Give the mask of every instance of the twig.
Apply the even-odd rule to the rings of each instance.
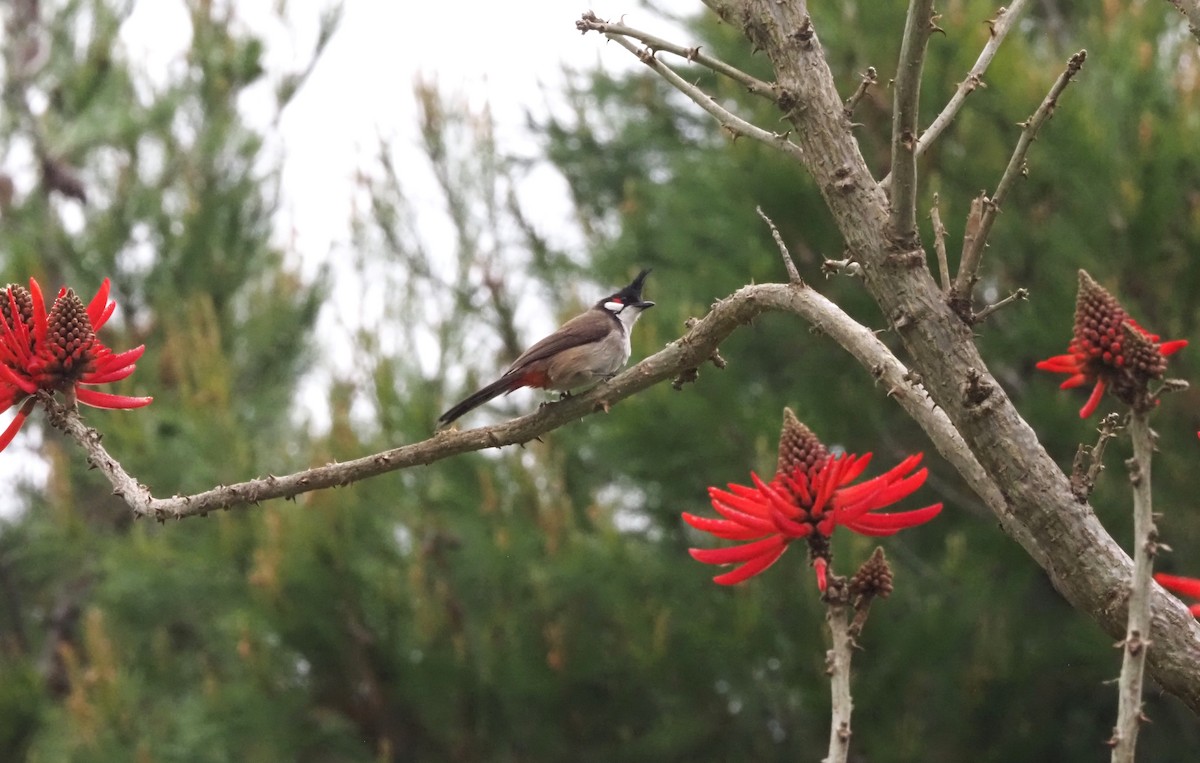
[[[790,141],[787,133],[774,133],[759,127],[741,118],[717,104],[715,100],[701,89],[685,80],[672,69],[657,58],[651,49],[645,48],[640,49],[628,39],[610,31],[605,36],[623,47],[649,66],[670,84],[710,114],[726,129],[735,136],[745,136],[762,142],[787,154],[799,162],[803,162],[803,153],[800,147]]]
[[[1151,464],[1154,436],[1148,424],[1148,412],[1135,406],[1131,414],[1129,429],[1135,455],[1127,463],[1133,489],[1134,521],[1134,562],[1128,610],[1128,623],[1125,638],[1117,645],[1123,649],[1122,667],[1119,682],[1119,702],[1117,722],[1110,743],[1113,747],[1111,760],[1115,763],[1133,763],[1139,726],[1144,718],[1142,711],[1143,676],[1147,650],[1151,647],[1150,588],[1153,560],[1157,550],[1157,532],[1154,522],[1151,499]]]
[[[1022,287],[1017,289],[1008,296],[992,304],[985,307],[977,313],[972,316],[972,323],[979,323],[983,321],[992,314],[1010,304],[1017,301],[1027,301],[1029,294],[1028,290]]]
[[[1168,0],[1180,13],[1184,15],[1189,23],[1189,30],[1194,37],[1200,42],[1200,0]]]
[[[775,101],[778,89],[775,85],[763,81],[729,64],[703,52],[699,46],[686,47],[620,23],[614,23],[602,20],[591,11],[586,11],[576,23],[576,28],[585,34],[589,31],[596,31],[614,40],[616,36],[636,39],[653,51],[665,51],[706,67],[739,83],[751,93]]]
[[[992,507],[1004,507],[1004,498],[964,444],[943,410],[930,405],[925,392],[908,378],[908,370],[870,329],[860,324],[817,291],[783,284],[761,284],[744,287],[716,304],[680,338],[603,385],[517,419],[492,426],[463,431],[446,431],[427,440],[348,461],[326,465],[284,476],[269,476],[184,496],[162,499],[153,497],[148,488],[126,472],[101,444],[100,434],[86,425],[75,410],[68,409],[52,399],[43,399],[52,423],[84,447],[90,463],[102,472],[136,516],[180,519],[222,509],[242,507],[273,498],[290,498],[319,489],[345,485],[369,477],[417,465],[426,465],[462,453],[527,442],[593,412],[606,403],[610,405],[713,358],[714,351],[733,331],[767,311],[791,313],[805,319],[848,351],[928,434],[939,453],[963,475],[972,489]]]
[[[877,83],[877,70],[872,66],[868,66],[853,94],[846,99],[843,112],[847,119],[851,118],[855,109],[858,104],[866,94],[870,87]]]
[[[849,744],[852,733],[851,722],[853,704],[850,686],[850,675],[854,641],[850,634],[849,607],[849,593],[845,579],[835,577],[830,579],[825,598],[827,606],[826,617],[831,637],[831,647],[826,653],[826,672],[830,679],[831,689],[831,715],[829,749],[828,754],[822,763],[847,763]]]
[[[942,287],[943,294],[949,295],[951,287],[951,283],[945,239],[947,231],[940,218],[939,203],[939,197],[936,192],[933,197],[933,202],[930,213],[934,236],[934,244]]]
[[[978,228],[973,237],[965,242],[955,285],[955,291],[959,297],[969,300],[972,282],[974,282],[991,227],[1017,177],[1026,174],[1025,158],[1032,143],[1041,127],[1054,111],[1059,97],[1084,64],[1087,54],[1083,49],[1072,56],[1045,98],[1031,117],[1022,124],[1023,129],[1015,149],[991,199],[983,197],[983,209]]]
[[[1104,469],[1103,458],[1108,442],[1116,437],[1123,428],[1120,415],[1116,413],[1110,413],[1103,417],[1098,428],[1099,436],[1095,446],[1080,445],[1075,457],[1070,478],[1072,492],[1081,504],[1087,501],[1100,474]]]
[[[803,281],[783,239],[775,224],[765,213],[760,206],[756,206],[756,211],[760,217],[768,225],[778,249],[788,275],[790,284],[803,284]]]
[[[909,251],[919,246],[916,221],[917,171],[915,149],[917,144],[920,84],[927,42],[934,28],[933,0],[910,0],[895,81],[891,149],[892,169],[891,200],[888,225],[891,242],[902,251]]]

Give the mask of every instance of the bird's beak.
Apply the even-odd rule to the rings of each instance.
[[[655,303],[651,301],[640,301],[632,304],[632,306],[643,310],[651,307],[655,306]]]

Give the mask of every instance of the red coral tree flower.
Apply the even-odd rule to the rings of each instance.
[[[113,314],[117,304],[109,301],[110,281],[106,278],[95,296],[86,308],[73,290],[61,288],[48,314],[39,284],[31,277],[28,289],[11,283],[0,292],[0,406],[8,408],[21,404],[16,416],[0,436],[0,451],[9,444],[33,408],[37,391],[62,392],[70,405],[77,401],[97,408],[126,409],[148,405],[153,398],[124,396],[98,391],[89,387],[121,380],[133,373],[136,362],[144,352],[144,345],[116,354],[98,339],[96,333]]]
[[[1161,585],[1168,590],[1176,594],[1193,598],[1200,599],[1200,579],[1172,575],[1164,573],[1157,573],[1152,577]],[[1200,603],[1189,605],[1189,611],[1200,619]]]
[[[1187,340],[1160,341],[1159,336],[1148,332],[1130,317],[1113,295],[1103,288],[1085,270],[1080,270],[1073,336],[1067,354],[1052,357],[1035,364],[1038,369],[1071,375],[1060,386],[1063,390],[1092,384],[1092,393],[1080,411],[1081,418],[1089,417],[1096,409],[1106,390],[1123,402],[1138,407],[1150,407],[1156,402],[1148,396],[1147,385],[1150,380],[1163,378],[1166,367],[1166,358],[1187,346]]]
[[[708,549],[693,548],[688,551],[695,560],[716,565],[737,564],[737,568],[714,577],[714,582],[724,585],[736,584],[760,573],[775,563],[794,540],[806,540],[821,592],[826,590],[828,565],[831,557],[829,540],[838,525],[867,536],[884,536],[927,522],[941,511],[941,503],[906,512],[873,513],[910,495],[924,483],[928,470],[914,471],[922,458],[921,454],[912,455],[881,476],[853,485],[871,461],[871,454],[832,456],[811,430],[798,421],[792,411],[785,408],[776,477],[768,484],[752,473],[753,487],[729,484],[727,490],[709,487],[710,502],[721,518],[702,517],[688,513],[681,515],[690,526],[725,540],[748,541],[742,545]]]

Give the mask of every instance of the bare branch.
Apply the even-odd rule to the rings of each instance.
[[[587,11],[576,24],[576,28],[585,34],[589,31],[595,31],[603,34],[610,39],[617,37],[625,37],[638,40],[654,52],[665,51],[706,67],[718,74],[725,76],[744,86],[751,93],[775,102],[778,89],[775,85],[763,81],[729,64],[703,52],[700,46],[686,47],[620,23],[614,23],[602,20],[591,11]]]
[[[1071,476],[1071,490],[1081,504],[1087,501],[1100,474],[1104,469],[1103,458],[1108,442],[1116,437],[1118,432],[1124,428],[1119,413],[1110,413],[1103,417],[1098,429],[1099,435],[1095,446],[1080,445],[1075,456]]]
[[[1157,550],[1157,530],[1154,523],[1151,495],[1151,465],[1154,436],[1148,424],[1148,412],[1135,406],[1131,414],[1129,429],[1135,455],[1127,462],[1133,491],[1134,519],[1134,561],[1130,589],[1126,635],[1117,645],[1123,649],[1122,667],[1118,687],[1118,718],[1110,743],[1113,747],[1112,763],[1133,763],[1139,726],[1144,719],[1142,712],[1143,678],[1147,652],[1152,644],[1151,635],[1150,595],[1153,560]]]
[[[983,247],[976,248],[974,244],[980,235],[984,206],[991,202],[984,190],[979,195],[972,199],[964,230],[962,258],[966,258],[970,253],[974,253],[975,259],[960,259],[959,266],[948,300],[952,309],[964,322],[969,324],[973,321],[972,295],[973,289],[978,279],[977,273],[979,262],[978,258],[982,256]]]
[[[853,705],[850,683],[851,662],[853,654],[854,640],[850,634],[849,595],[845,578],[837,578],[831,581],[826,596],[826,619],[830,631],[831,645],[826,654],[826,672],[830,680],[831,690],[831,715],[829,749],[823,763],[846,763],[852,734],[851,720]]]
[[[1063,72],[1059,76],[1047,95],[1032,116],[1022,124],[1023,129],[1015,149],[991,199],[984,198],[982,214],[977,233],[965,244],[955,285],[959,297],[970,299],[971,285],[975,279],[990,230],[1008,194],[1018,177],[1026,174],[1025,158],[1039,130],[1053,113],[1059,97],[1084,64],[1087,55],[1086,50],[1081,50],[1072,56]]]
[[[1008,296],[993,304],[987,306],[978,313],[972,316],[972,323],[979,323],[983,321],[992,314],[1008,305],[1018,301],[1027,301],[1029,293],[1028,290],[1022,287],[1017,289]]]
[[[910,0],[895,80],[891,151],[892,169],[891,203],[889,213],[889,236],[894,246],[901,251],[910,251],[919,247],[916,220],[917,171],[915,150],[917,145],[920,85],[927,42],[935,26],[932,8],[934,0]]]
[[[803,162],[802,150],[788,139],[788,133],[775,133],[761,128],[737,116],[716,103],[714,99],[698,87],[686,81],[672,69],[658,59],[649,48],[639,48],[627,38],[610,32],[604,36],[619,44],[660,75],[670,84],[710,114],[726,129],[733,135],[750,137],[782,151],[798,161]]]
[[[851,118],[857,105],[866,94],[870,87],[877,83],[877,71],[873,66],[869,66],[863,74],[859,84],[853,94],[846,100],[843,112],[847,119]]]
[[[774,223],[765,213],[760,206],[756,206],[756,211],[760,217],[768,225],[778,249],[789,277],[789,282],[793,284],[803,284],[803,281],[781,235]]]
[[[524,443],[709,361],[718,362],[717,346],[737,328],[767,311],[791,313],[802,317],[853,355],[880,385],[927,433],[937,451],[961,473],[975,492],[997,512],[1005,506],[1003,496],[965,446],[944,412],[932,404],[916,379],[869,328],[857,323],[836,305],[812,289],[799,284],[764,284],[747,286],[715,304],[707,316],[694,322],[682,337],[611,380],[583,394],[549,405],[534,413],[502,424],[463,431],[445,431],[427,440],[345,462],[335,463],[285,476],[269,476],[185,496],[154,498],[147,487],[128,474],[100,443],[100,434],[86,425],[76,412],[47,397],[42,398],[52,424],[77,441],[88,454],[89,462],[107,477],[115,491],[138,516],[180,519],[275,498],[292,498],[313,490],[346,485],[365,478],[417,465],[426,465],[451,456],[487,448]]]
[[[964,80],[960,83],[954,94],[940,113],[918,139],[914,153],[917,158],[924,154],[932,144],[949,125],[961,109],[967,97],[978,88],[985,87],[983,76],[1003,41],[1018,19],[1028,0],[1014,0],[1009,7],[999,7],[995,17],[986,21],[990,32],[988,41]],[[879,182],[882,187],[887,188],[891,182],[891,173]]]
[[[951,283],[945,239],[947,231],[940,217],[938,194],[934,193],[933,204],[930,211],[930,216],[933,226],[934,242],[943,294],[950,295]]]
[[[920,137],[915,150],[916,157],[920,157],[940,135],[960,111],[967,96],[979,87],[984,87],[983,76],[1007,34],[1013,28],[1029,0],[1013,0],[1009,6],[999,8],[995,17],[986,22],[990,29],[990,36],[974,65],[947,104]]]

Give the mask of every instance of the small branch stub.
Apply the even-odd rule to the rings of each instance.
[[[1103,457],[1108,442],[1115,438],[1125,428],[1118,413],[1110,413],[1103,417],[1098,428],[1098,440],[1094,446],[1080,445],[1075,456],[1070,480],[1072,493],[1080,503],[1086,503],[1100,474],[1104,470]]]
[[[976,324],[981,322],[994,313],[1003,308],[1015,302],[1028,300],[1029,294],[1028,290],[1022,287],[1016,290],[1008,296],[972,315],[970,322]]]
[[[878,79],[877,71],[873,66],[869,66],[863,74],[857,87],[853,94],[847,98],[843,110],[844,115],[847,119],[851,119],[854,111],[858,104],[865,96],[871,87],[877,83]]]

